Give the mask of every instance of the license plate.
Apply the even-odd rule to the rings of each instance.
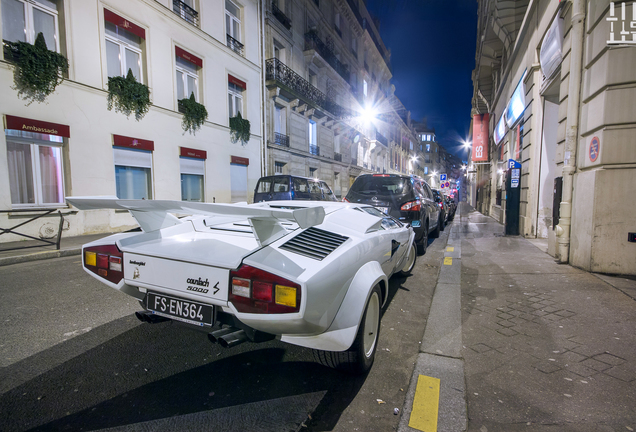
[[[389,212],[389,208],[387,207],[375,207],[379,210],[387,214],[388,216]]]
[[[213,322],[214,310],[213,306],[178,298],[171,297],[156,293],[148,292],[147,297],[147,309],[155,314],[184,322],[200,326],[212,326]]]

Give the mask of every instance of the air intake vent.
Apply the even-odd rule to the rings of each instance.
[[[326,257],[348,239],[348,237],[343,236],[316,228],[312,227],[283,244],[280,248],[292,252],[317,260],[321,260]]]

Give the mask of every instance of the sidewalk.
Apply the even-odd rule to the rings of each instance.
[[[636,282],[629,279],[595,275],[567,265],[562,265],[522,237],[502,237],[503,226],[464,205],[458,236],[462,242],[462,330],[469,431],[617,431],[636,430],[636,304],[634,297]]]
[[[418,430],[500,432],[530,431],[551,432],[634,431],[636,425],[636,280],[593,274],[557,262],[535,243],[520,237],[504,237],[502,225],[462,202],[459,221],[452,224],[444,261],[433,299],[427,325],[398,431],[406,432]],[[432,388],[430,378],[438,379],[439,412],[435,412],[436,430],[425,414],[433,409],[426,391]],[[419,426],[411,413],[420,414]]]
[[[0,266],[3,266],[25,262],[69,256],[81,254],[81,249],[82,245],[112,234],[110,233],[105,233],[103,234],[98,234],[69,237],[62,237],[60,244],[60,250],[56,250],[56,246],[50,245],[38,247],[29,247],[43,245],[45,244],[34,240],[0,243]],[[14,250],[6,250],[15,248]]]

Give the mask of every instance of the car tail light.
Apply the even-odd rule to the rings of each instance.
[[[95,246],[84,248],[84,267],[88,270],[113,283],[118,284],[123,278],[123,254],[116,245],[104,245],[100,246]]]
[[[390,175],[388,174],[374,174],[371,176],[376,177],[390,177]]]
[[[441,210],[442,208],[443,210],[443,203],[442,202],[438,203],[438,204]]]
[[[239,312],[248,313],[271,314],[294,313],[300,311],[301,293],[300,285],[289,280],[248,265],[242,265],[239,269],[230,273],[230,287],[229,300]]]
[[[421,209],[421,202],[418,200],[414,201],[408,202],[401,206],[401,210],[404,211],[420,211]]]
[[[342,202],[351,202],[345,197],[343,197]]]

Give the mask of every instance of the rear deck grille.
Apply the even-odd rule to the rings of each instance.
[[[280,246],[280,249],[282,249],[318,260],[322,260],[326,257],[348,239],[348,237],[340,235],[316,228],[311,227]]]

